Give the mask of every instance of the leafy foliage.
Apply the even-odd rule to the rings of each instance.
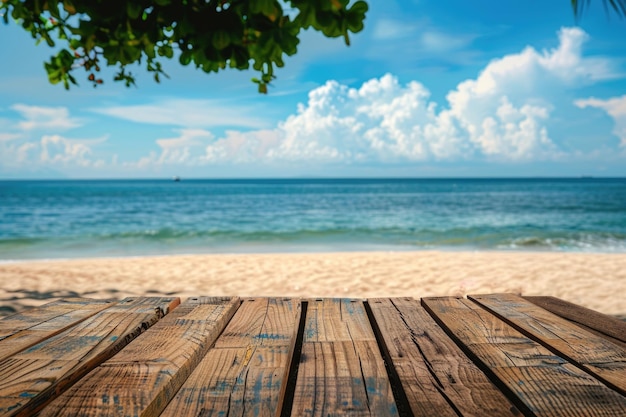
[[[227,68],[247,69],[251,66],[260,73],[260,78],[253,79],[261,93],[266,93],[268,84],[274,79],[274,68],[284,66],[283,55],[291,56],[297,52],[300,31],[311,27],[328,37],[343,37],[349,46],[349,33],[361,32],[368,5],[360,0],[350,5],[350,0],[185,0],[1,0],[0,11],[5,23],[12,17],[39,42],[44,41],[53,48],[59,40],[65,46],[44,65],[51,83],[63,83],[66,89],[77,82],[72,72],[82,67],[87,72],[87,79],[95,86],[104,83],[98,76],[102,64],[119,68],[113,80],[122,82],[129,86],[135,84],[135,77],[126,67],[134,63],[145,64],[146,69],[153,73],[156,81],[166,75],[161,64],[162,59],[177,56],[182,65],[192,64],[206,72],[218,72]]]

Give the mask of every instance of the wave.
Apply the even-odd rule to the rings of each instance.
[[[167,248],[193,248],[200,251],[211,251],[245,245],[263,246],[270,251],[273,246],[284,249],[285,245],[331,247],[336,250],[367,245],[379,247],[426,249],[525,250],[626,252],[626,234],[597,231],[547,231],[539,229],[531,230],[527,227],[517,228],[493,228],[477,227],[438,229],[403,228],[395,227],[367,228],[330,227],[317,229],[269,230],[225,230],[221,229],[203,230],[193,230],[166,228],[92,234],[81,236],[15,237],[0,238],[0,259],[5,259],[18,253],[31,251],[70,250],[77,252],[98,252],[100,247],[115,253],[115,247],[123,247],[125,251],[140,252],[144,249]]]
[[[626,236],[613,234],[601,233],[577,233],[572,234],[545,236],[541,237],[535,236],[529,236],[514,238],[498,246],[499,249],[523,249],[521,250],[534,249],[563,250],[576,251],[596,251],[619,252],[626,252]]]

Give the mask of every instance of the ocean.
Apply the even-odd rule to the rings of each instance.
[[[626,252],[626,178],[612,179],[581,178],[577,179],[301,179],[217,180],[118,180],[0,181],[0,260],[135,256],[198,253],[229,253],[432,250]]]

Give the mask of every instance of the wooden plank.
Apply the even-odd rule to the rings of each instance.
[[[516,295],[510,294],[493,294],[489,295],[477,295],[468,297],[514,327],[525,335],[538,342],[554,353],[566,359],[608,385],[622,394],[626,396],[626,351],[605,339],[588,332],[560,317],[531,303]]]
[[[240,304],[239,298],[221,298],[195,297],[189,299],[149,329],[141,337],[134,340],[114,357],[103,363],[41,411],[40,416],[113,415],[158,416],[182,385],[217,338]]]
[[[72,298],[63,300],[59,300],[18,313],[6,317],[0,320],[0,361],[49,337],[53,336],[107,308],[113,306],[117,302],[110,300],[92,300],[81,298]]]
[[[322,300],[310,300],[308,304],[302,349],[291,415],[295,417],[308,416],[349,415],[354,416],[396,416],[398,413],[384,363],[362,301],[345,299],[326,299]]]
[[[523,298],[555,314],[574,322],[585,326],[612,338],[620,341],[626,344],[626,322],[615,317],[603,314],[598,312],[554,297],[534,296],[525,296]],[[615,296],[619,297],[621,295],[617,294]]]
[[[221,335],[161,415],[162,417],[209,416],[280,416],[281,409],[300,319],[300,300],[256,298],[245,300]]]
[[[0,318],[0,340],[15,333],[29,328],[70,312],[84,308],[91,309],[95,308],[100,305],[107,305],[114,304],[115,300],[96,300],[85,298],[75,297],[57,300]]]
[[[527,337],[500,319],[471,301],[453,297],[443,298],[423,298],[422,304],[431,315],[464,350],[476,362],[525,414],[540,416],[622,416],[626,406],[626,398],[606,386],[591,376]]]
[[[517,409],[486,376],[443,331],[417,301],[411,298],[377,299],[367,300],[382,338],[384,348],[399,378],[414,416],[458,417],[459,413],[463,416],[517,416],[521,414]]]
[[[0,362],[0,415],[32,415],[96,366],[116,353],[147,328],[159,320],[161,316],[179,303],[179,298],[148,298],[126,299],[64,331]]]

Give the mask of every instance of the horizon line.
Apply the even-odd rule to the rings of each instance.
[[[498,179],[502,180],[517,179],[626,179],[626,176],[601,176],[593,175],[565,176],[550,176],[546,175],[544,176],[446,176],[393,176],[385,177],[369,176],[357,177],[351,176],[323,177],[311,176],[267,177],[184,177],[177,176],[165,177],[112,177],[108,178],[94,177],[70,178],[0,178],[0,181],[164,181],[173,182],[175,177],[182,182],[187,181],[240,181],[269,180],[461,180]]]

